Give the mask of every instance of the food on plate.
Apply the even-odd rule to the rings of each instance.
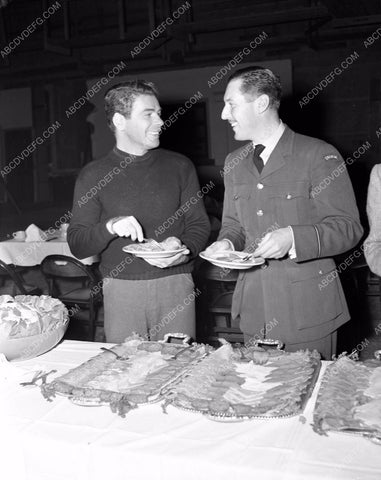
[[[59,300],[46,295],[39,296],[25,295],[18,295],[14,297],[7,295],[2,295],[0,298],[0,339],[12,338],[19,338],[37,335],[42,333],[49,332],[66,323],[68,319],[68,312],[63,303]]]
[[[376,437],[381,438],[381,366],[374,362],[357,362],[348,357],[343,356],[327,367],[318,396],[314,414],[314,427],[319,434],[329,430],[336,431],[348,431],[353,432],[372,431]]]
[[[164,251],[164,249],[161,244],[152,240],[147,240],[147,241],[143,243],[131,244],[127,246],[130,251],[135,253],[146,252],[157,252]]]
[[[201,362],[194,365],[177,383],[170,386],[166,395],[167,403],[182,408],[198,411],[211,417],[221,420],[245,419],[258,416],[265,417],[278,417],[300,414],[316,380],[320,365],[320,358],[318,352],[300,351],[295,353],[279,352],[272,354],[257,347],[248,347],[241,349],[239,355],[228,343],[213,352]]]
[[[165,239],[161,244],[166,250],[177,250],[182,248],[183,246],[180,240],[176,237],[174,237],[172,236]]]
[[[138,335],[127,338],[124,343],[112,347],[113,351],[124,359],[117,358],[112,352],[104,351],[77,367],[71,370],[43,388],[43,393],[49,400],[57,393],[68,395],[75,403],[98,405],[109,404],[113,410],[124,416],[128,409],[134,407],[138,404],[152,402],[160,399],[162,390],[165,386],[179,378],[188,366],[200,360],[212,347],[194,344],[186,350],[179,353],[185,346],[181,344],[167,344],[159,342],[144,341]]]
[[[254,417],[279,417],[300,414],[316,380],[320,365],[320,359],[317,352],[302,351],[294,353],[268,354],[263,364],[254,363],[254,352],[258,353],[258,349],[247,347],[239,354],[227,343],[215,350],[210,346],[194,344],[185,349],[183,344],[173,344],[145,341],[138,336],[129,337],[124,343],[112,347],[113,351],[123,358],[117,358],[111,351],[104,351],[96,356],[46,385],[42,386],[42,393],[49,400],[58,393],[68,396],[75,403],[85,405],[110,405],[112,410],[123,417],[130,409],[142,404],[165,399],[164,409],[169,403],[179,408],[200,412],[213,419],[232,420],[242,420]]]
[[[377,429],[381,433],[381,398],[370,400],[370,401],[356,408],[354,414],[355,419],[359,420],[363,425],[372,428]]]
[[[365,395],[374,399],[381,399],[381,368],[375,368],[371,374],[369,378],[369,385],[364,392],[364,396]]]
[[[211,258],[214,258],[220,260],[218,261],[235,262],[245,262],[244,258],[247,257],[248,253],[246,252],[221,252],[211,256]],[[251,259],[251,257],[250,256],[247,260]]]
[[[248,361],[252,361],[256,364],[264,364],[268,362],[270,358],[274,359],[283,355],[285,355],[283,351],[275,348],[271,348],[267,349],[257,346],[250,346],[249,348],[245,347],[239,349],[239,355],[237,352],[237,358],[245,359]]]
[[[151,252],[170,251],[179,250],[184,247],[179,239],[175,237],[169,237],[161,242],[158,242],[152,239],[149,239],[143,243],[137,244],[132,244],[128,245],[128,249],[132,251],[137,253],[144,252]]]

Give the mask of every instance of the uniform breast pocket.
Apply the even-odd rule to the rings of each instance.
[[[306,182],[298,182],[291,184],[281,184],[270,187],[268,196],[269,200],[269,206],[273,211],[276,217],[281,224],[286,225],[300,224],[310,220],[311,213],[310,211],[311,203],[310,205],[309,184]]]
[[[245,225],[246,221],[249,219],[252,214],[251,195],[251,186],[246,184],[241,185],[237,184],[239,185],[235,185],[233,197],[235,208],[237,212],[238,217],[242,225]]]

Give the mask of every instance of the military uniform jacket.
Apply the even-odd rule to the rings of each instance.
[[[304,342],[324,337],[332,332],[349,319],[348,309],[332,256],[348,251],[358,243],[363,233],[352,187],[343,159],[335,148],[320,140],[298,134],[287,127],[260,174],[254,165],[251,156],[252,149],[250,143],[228,155],[224,168],[225,193],[223,217],[219,239],[230,239],[237,250],[254,251],[263,236],[270,231],[292,225],[295,240],[296,258],[292,260],[288,255],[279,260],[273,259],[268,260],[266,266],[240,271],[233,298],[232,313],[233,319],[240,315],[242,331],[249,335],[278,339],[288,343]]]

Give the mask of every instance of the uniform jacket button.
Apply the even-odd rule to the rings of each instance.
[[[261,190],[262,188],[263,190],[264,186],[262,183],[258,183],[257,185],[257,189]]]
[[[263,216],[263,210],[258,210],[257,212],[257,216]]]

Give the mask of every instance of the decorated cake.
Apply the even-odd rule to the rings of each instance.
[[[234,421],[258,417],[276,418],[296,415],[301,413],[318,376],[320,365],[320,357],[317,352],[301,351],[294,353],[288,353],[278,350],[265,350],[255,347],[236,350],[227,343],[211,354],[201,362],[193,366],[178,383],[169,387],[166,393],[166,403],[182,408],[202,413],[215,420],[228,421]]]
[[[81,405],[110,405],[112,410],[123,416],[131,409],[140,404],[153,402],[162,399],[161,391],[169,384],[174,381],[195,363],[201,360],[213,347],[195,344],[189,345],[170,343],[145,341],[138,336],[128,337],[125,342],[104,351],[45,386],[42,393],[49,401],[57,393],[66,395],[75,403]]]
[[[331,431],[360,434],[373,439],[381,441],[381,364],[375,361],[357,362],[348,357],[344,356],[327,367],[318,396],[314,414],[314,430],[321,434]]]
[[[66,308],[63,303],[59,300],[46,295],[39,296],[25,295],[20,295],[13,297],[9,295],[2,295],[0,298],[0,339],[13,339],[37,335],[51,331],[66,323],[68,318],[68,313]]]

